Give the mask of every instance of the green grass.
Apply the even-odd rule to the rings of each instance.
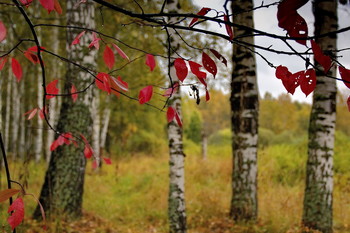
[[[303,199],[306,153],[306,141],[298,144],[275,144],[259,149],[259,172],[258,176],[259,196],[259,219],[257,225],[235,225],[228,217],[231,194],[231,145],[225,145],[209,146],[208,157],[205,161],[200,157],[200,147],[187,141],[186,160],[186,200],[189,233],[222,232],[260,232],[283,233],[301,232],[300,227]],[[93,172],[89,163],[87,169],[83,207],[85,214],[82,221],[69,225],[62,224],[57,221],[50,225],[50,232],[80,232],[67,229],[78,229],[83,228],[96,221],[89,229],[82,232],[167,232],[168,158],[168,154],[160,154],[155,156],[135,156],[117,160],[113,160],[113,164],[109,166],[104,166],[100,173]],[[342,135],[338,138],[335,160],[334,223],[335,232],[343,233],[350,232],[350,182],[350,172],[347,166],[349,159],[346,153],[349,143],[346,136]],[[45,170],[44,164],[37,165],[30,163],[28,169],[31,173],[26,176],[28,183],[27,191],[38,196],[43,179]],[[26,213],[25,224],[17,232],[38,232],[40,228],[29,219],[36,205],[29,197],[25,197]],[[18,179],[22,170],[20,165],[15,163],[11,167],[14,179]],[[5,225],[7,204],[1,204],[1,224]]]

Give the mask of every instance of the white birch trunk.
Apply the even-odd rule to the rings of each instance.
[[[233,67],[231,87],[231,105],[233,141],[232,143],[233,153],[232,190],[232,197],[230,214],[236,221],[256,221],[258,211],[257,191],[257,158],[258,136],[258,90],[256,74],[256,67],[255,54],[251,51],[240,46],[234,45],[233,50]],[[253,9],[253,1],[246,1],[240,0],[238,1],[232,1],[232,12],[238,14],[233,17],[233,22],[247,26],[254,29],[253,12],[249,10]],[[234,28],[234,35],[237,37],[242,35],[253,34],[249,29],[238,29]],[[254,45],[254,37],[244,37],[242,40]]]
[[[98,89],[94,89],[94,95],[91,106],[91,115],[93,123],[92,132],[92,146],[95,156],[97,167],[97,169],[100,165],[101,160],[100,153],[100,133],[101,125],[100,127],[101,122],[100,118],[99,107],[100,103],[99,98],[99,91]]]
[[[109,107],[106,107],[104,110],[103,114],[102,127],[100,138],[100,144],[101,152],[100,156],[103,156],[105,149],[106,145],[106,141],[108,129],[109,124],[110,120],[111,110]]]
[[[26,147],[25,138],[26,128],[25,124],[26,118],[21,114],[20,120],[20,124],[19,141],[19,145],[18,150],[19,158],[24,159],[24,156],[26,152]],[[21,102],[20,109],[21,113],[24,113],[26,111],[24,101],[25,96],[26,98],[24,84],[23,80],[20,84]]]
[[[34,149],[35,161],[37,163],[39,163],[42,157],[43,141],[43,120],[39,117],[37,117],[37,126],[35,142],[35,151]],[[43,93],[42,84],[39,80],[37,83],[37,105],[41,110],[43,107],[42,105],[43,101]],[[40,80],[41,74],[41,72],[38,72],[38,77]]]
[[[333,216],[332,211],[333,195],[333,168],[334,140],[336,116],[336,97],[337,93],[336,80],[326,77],[322,71],[317,71],[317,84],[313,96],[313,103],[310,117],[308,155],[305,194],[304,198],[303,223],[307,227],[318,230],[324,233],[329,233],[333,232],[332,225],[332,220]],[[337,1],[327,0],[314,0],[313,5],[315,20],[315,36],[337,30],[338,25],[337,18]],[[332,52],[337,50],[336,41],[336,35],[331,35],[327,37],[316,38],[316,42],[320,45],[321,49],[325,50],[328,55],[335,56]],[[328,74],[334,77],[336,76],[336,67],[333,66]],[[319,70],[324,70],[318,64]]]
[[[168,124],[168,135],[170,159],[169,164],[170,168],[169,171],[170,183],[169,190],[168,209],[170,232],[173,233],[183,233],[187,231],[185,199],[185,177],[184,162],[185,156],[183,150],[183,129],[174,121]],[[178,113],[180,118],[182,118],[181,95],[180,86],[178,91],[173,93],[169,100],[169,106],[173,107]],[[170,36],[171,57],[176,56],[173,50],[178,50],[179,46],[179,39],[174,30],[168,28]],[[178,0],[168,1],[166,9],[168,13],[177,12],[180,10],[180,4]],[[172,59],[170,66],[170,73],[173,84],[180,82],[175,71],[174,65]]]

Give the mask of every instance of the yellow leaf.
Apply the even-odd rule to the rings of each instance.
[[[7,200],[14,195],[20,192],[20,190],[16,189],[6,189],[1,191],[0,192],[0,203],[5,201]]]

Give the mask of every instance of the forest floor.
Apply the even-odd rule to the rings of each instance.
[[[230,186],[231,176],[231,156],[228,148],[217,148],[209,150],[209,157],[205,161],[200,157],[198,151],[194,150],[190,153],[186,152],[186,197],[188,228],[190,233],[222,233],[227,232],[248,233],[294,233],[301,232],[300,226],[303,202],[305,159],[305,151],[296,146],[285,145],[261,149],[259,153],[259,216],[258,223],[253,225],[238,225],[233,223],[228,216],[231,194]],[[48,232],[65,232],[69,233],[82,232],[112,233],[116,232],[127,233],[167,232],[168,156],[164,154],[155,156],[136,156],[112,161],[112,165],[104,165],[99,173],[91,170],[91,163],[88,164],[86,177],[83,207],[85,216],[78,221],[67,223],[59,219],[48,223]],[[335,172],[334,209],[334,227],[335,233],[341,233],[350,232],[350,175]],[[26,176],[27,192],[38,196],[44,177],[45,165],[29,164],[27,168],[23,170],[23,165],[16,164],[11,167],[14,174],[22,174],[22,178],[17,179],[23,181],[23,171],[31,171]],[[43,232],[42,227],[43,223],[31,220],[31,214],[37,204],[29,198],[25,197],[26,216],[23,224],[18,228],[17,232]],[[1,225],[5,225],[7,207],[1,207]],[[8,232],[5,226],[2,232]]]

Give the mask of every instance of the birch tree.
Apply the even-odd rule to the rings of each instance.
[[[310,117],[309,134],[308,155],[305,193],[304,197],[303,220],[303,224],[308,227],[319,230],[324,233],[332,232],[332,204],[333,200],[332,196],[333,188],[333,166],[334,144],[334,139],[336,115],[336,97],[337,93],[336,80],[326,76],[320,65],[317,65],[317,83],[314,91],[312,108]],[[315,36],[316,36],[332,31],[337,30],[337,1],[329,0],[313,0],[313,8],[315,19]],[[316,41],[320,46],[322,50],[327,51],[328,55],[334,58],[335,56],[331,51],[336,51],[337,47],[336,43],[337,35],[333,34],[326,37],[316,38]],[[327,75],[336,76],[336,68],[332,67]]]
[[[81,216],[82,212],[82,201],[86,160],[83,153],[82,144],[77,147],[71,146],[59,147],[52,152],[48,169],[45,178],[45,182],[41,190],[40,201],[43,205],[47,213],[52,216],[64,213],[68,218],[75,218]],[[70,132],[76,134],[82,134],[89,138],[91,137],[91,126],[92,122],[90,108],[89,106],[92,100],[92,90],[91,88],[82,95],[80,95],[74,104],[71,97],[63,98],[57,129],[59,133]],[[94,6],[92,2],[87,2],[76,7],[73,1],[67,1],[67,25],[73,25],[94,28],[95,26],[94,16],[95,16]],[[91,50],[81,45],[70,46],[70,43],[76,35],[77,31],[73,30],[67,30],[67,59],[79,61],[80,64],[86,67],[95,67],[95,50]],[[73,84],[79,89],[87,86],[91,81],[91,75],[70,63],[68,63],[64,89],[68,92]],[[84,36],[80,44],[89,44],[89,38]],[[38,206],[33,216],[40,217],[40,209]]]
[[[185,179],[184,160],[185,156],[183,150],[183,130],[178,124],[173,121],[168,124],[168,134],[170,158],[169,163],[170,168],[169,170],[170,174],[169,175],[170,179],[168,203],[168,213],[170,232],[174,233],[177,232],[186,232],[187,228],[186,224],[185,193]],[[168,29],[168,43],[171,57],[175,55],[180,46],[179,40],[174,29]],[[179,87],[178,90],[172,93],[171,97],[169,99],[169,106],[176,110],[181,119],[181,93]],[[166,10],[170,13],[176,13],[181,9],[180,2],[177,0],[167,0]],[[179,80],[176,74],[174,66],[174,60],[172,60],[169,66],[172,84],[179,83]]]
[[[235,44],[233,46],[232,64],[233,68],[231,86],[231,96],[230,100],[231,106],[232,135],[233,161],[232,184],[232,197],[230,215],[236,220],[257,220],[257,157],[258,135],[258,91],[256,75],[256,64],[254,51]],[[232,1],[232,11],[236,14],[233,19],[235,23],[247,26],[247,28],[234,28],[234,33],[236,37],[253,34],[252,28],[254,28],[253,13],[251,10],[253,7],[253,1],[242,0],[238,1]],[[240,40],[254,45],[254,37],[244,37]]]

